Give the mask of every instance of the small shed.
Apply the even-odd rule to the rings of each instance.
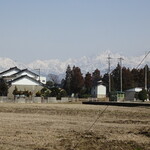
[[[133,88],[125,91],[125,100],[128,101],[135,101],[137,99],[137,95],[141,90],[142,92],[142,88],[136,87],[137,88]]]
[[[91,93],[93,97],[98,98],[106,98],[106,86],[102,84],[102,81],[98,81],[97,85],[92,87]]]

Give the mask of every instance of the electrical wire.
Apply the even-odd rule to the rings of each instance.
[[[104,109],[104,110],[100,112],[100,111],[99,109],[99,113],[97,117],[90,127],[89,128],[85,133],[88,133],[93,127],[99,119],[100,118],[103,113],[104,115],[104,113],[107,109],[109,105],[107,105]],[[73,150],[79,145],[81,141],[77,143],[73,148]]]
[[[149,55],[150,51],[149,51],[144,57],[136,68],[137,69],[138,69],[140,65],[141,65],[148,55]]]

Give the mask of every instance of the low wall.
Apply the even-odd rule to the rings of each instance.
[[[68,97],[62,97],[60,101],[63,103],[68,102],[69,102],[69,101]]]
[[[0,96],[0,102],[2,103],[3,102],[7,102],[7,98],[8,100],[7,96]]]
[[[48,97],[48,103],[58,103],[58,99],[57,101],[56,97]]]
[[[17,103],[26,103],[26,99],[24,98],[19,98],[14,101]]]
[[[74,98],[66,97],[62,97],[61,100],[57,100],[57,98],[55,97],[49,97],[45,99],[42,97],[18,97],[14,99],[8,99],[8,97],[2,97],[1,95],[0,99],[0,103],[64,103],[73,102],[77,103],[75,102],[81,102],[89,100],[85,98]],[[95,101],[95,99],[92,100]]]
[[[34,97],[33,99],[33,103],[41,103],[42,102],[42,98],[40,97]]]

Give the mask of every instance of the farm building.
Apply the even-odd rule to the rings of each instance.
[[[137,88],[133,88],[125,91],[125,100],[126,100],[129,101],[127,100],[132,101],[136,101],[136,96],[141,90],[142,92],[142,88],[136,87]]]
[[[102,84],[102,81],[99,81],[96,86],[93,86],[91,92],[92,96],[96,98],[105,98],[106,96],[106,86]]]

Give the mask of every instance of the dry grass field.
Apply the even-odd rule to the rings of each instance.
[[[150,108],[142,107],[125,107],[109,106],[103,114],[100,113],[106,108],[106,106],[83,105],[81,104],[14,104],[0,103],[0,150],[150,150]],[[101,114],[100,117],[90,131],[89,129],[97,118],[99,114]]]

